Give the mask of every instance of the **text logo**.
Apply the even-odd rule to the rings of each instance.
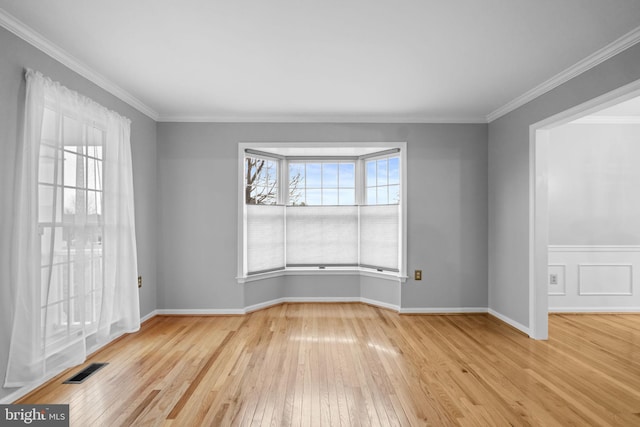
[[[0,427],[9,426],[26,426],[69,427],[69,405],[64,404],[40,405],[23,405],[11,404],[9,405],[0,405]]]

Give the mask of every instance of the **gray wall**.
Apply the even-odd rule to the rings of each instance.
[[[552,129],[549,133],[548,161],[549,245],[640,245],[640,158],[640,124],[568,124]]]
[[[0,381],[4,380],[10,337],[10,326],[12,317],[10,271],[9,264],[11,249],[11,214],[14,207],[13,201],[15,162],[24,104],[25,90],[24,67],[32,68],[132,120],[131,138],[134,175],[134,182],[139,271],[144,277],[144,285],[141,291],[141,315],[148,314],[156,308],[156,169],[156,125],[154,121],[67,68],[4,29],[0,28],[0,121],[0,308]],[[15,390],[13,389],[0,389],[0,400]]]
[[[636,45],[489,124],[489,251],[489,308],[525,326],[529,325],[529,126],[640,78],[640,45]]]
[[[283,297],[363,297],[412,308],[487,307],[487,125],[422,124],[266,124],[158,123],[158,188],[159,200],[158,309],[236,309]],[[408,270],[422,269],[424,277],[420,283],[411,279],[402,285],[402,300],[381,283],[370,286],[365,294],[360,292],[361,281],[355,276],[333,276],[329,277],[291,276],[241,285],[236,282],[238,214],[237,210],[238,142],[257,142],[262,141],[293,142],[373,142],[406,141],[408,160]],[[377,283],[378,279],[366,280],[362,283]]]

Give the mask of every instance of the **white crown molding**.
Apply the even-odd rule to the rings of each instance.
[[[573,121],[568,124],[609,124],[613,125],[628,124],[640,124],[640,116],[600,116],[595,115],[591,116],[587,116]]]
[[[59,62],[123,101],[157,122],[159,114],[141,101],[126,91],[83,63],[49,40],[8,13],[4,9],[0,8],[0,25],[17,36]]]
[[[310,115],[283,115],[247,116],[218,115],[210,116],[182,116],[162,115],[158,117],[157,122],[183,122],[206,123],[373,123],[378,124],[387,123],[410,124],[487,124],[486,118],[481,116],[457,117],[419,116],[369,115]]]
[[[640,27],[638,27],[601,49],[595,52],[577,63],[511,101],[487,115],[486,120],[489,123],[499,118],[568,81],[581,74],[634,45],[640,42]]]

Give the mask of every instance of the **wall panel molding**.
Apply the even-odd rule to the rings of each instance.
[[[635,312],[635,308],[640,307],[640,295],[636,282],[640,268],[640,245],[554,245],[548,247],[548,274],[559,274],[558,281],[560,286],[556,288],[549,284],[548,304],[549,312]],[[563,269],[564,277],[559,271]],[[563,287],[564,293],[559,291]]]
[[[583,263],[578,265],[578,294],[582,296],[633,296],[633,264],[605,264]],[[603,288],[606,286],[611,289],[628,289],[625,291],[619,290],[599,291],[587,290],[590,288]],[[601,270],[598,272],[594,271]]]

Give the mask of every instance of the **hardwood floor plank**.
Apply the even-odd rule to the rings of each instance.
[[[218,345],[216,349],[207,360],[206,362],[199,371],[195,379],[191,383],[188,389],[183,394],[180,399],[173,408],[167,417],[167,419],[176,419],[180,412],[191,397],[199,385],[201,381],[218,357],[225,346],[231,339],[235,333],[234,331],[230,331],[225,337],[222,342]]]
[[[536,426],[592,425],[605,426],[634,426],[640,424],[640,315],[550,315],[550,340],[536,342],[490,315],[401,315],[389,310],[358,303],[332,304],[288,303],[240,316],[158,316],[146,322],[139,333],[127,335],[92,355],[86,363],[105,362],[110,364],[80,385],[60,384],[81,367],[69,370],[15,403],[69,403],[72,426],[228,426],[411,426],[434,425],[482,426],[493,425]]]

